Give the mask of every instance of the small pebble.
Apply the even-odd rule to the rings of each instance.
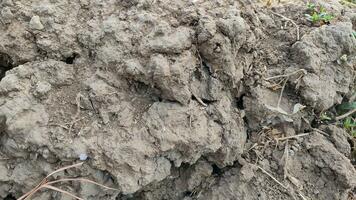
[[[50,91],[52,87],[50,86],[52,85],[47,82],[43,81],[43,82],[41,81],[37,83],[35,91],[35,96],[40,97],[45,95]]]
[[[85,154],[80,154],[79,157],[80,160],[83,161],[87,160],[88,158],[87,154],[83,153]]]
[[[3,21],[5,22],[3,23],[10,23],[13,17],[13,13],[11,12],[10,8],[6,7],[1,11],[1,16]]]
[[[42,23],[41,22],[40,17],[36,15],[35,17],[34,15],[31,19],[29,24],[31,29],[41,30],[45,28],[44,27]]]

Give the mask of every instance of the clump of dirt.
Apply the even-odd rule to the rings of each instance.
[[[352,199],[356,184],[356,172],[351,160],[355,140],[336,122],[320,123],[320,115],[345,101],[352,101],[355,92],[356,48],[354,6],[341,5],[338,1],[314,2],[322,5],[336,17],[328,24],[315,26],[305,18],[306,2],[276,2],[269,6],[270,2],[222,0],[217,1],[161,0],[109,0],[47,1],[8,0],[0,2],[0,176],[0,198],[18,198],[33,188],[48,174],[61,167],[84,161],[83,167],[68,170],[55,174],[57,178],[86,178],[118,190],[107,190],[94,184],[71,181],[54,185],[85,199],[186,199]],[[35,194],[34,199],[69,199],[64,193],[42,190]]]

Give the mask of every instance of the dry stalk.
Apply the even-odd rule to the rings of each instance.
[[[269,173],[261,167],[257,165],[255,166],[263,172],[263,173],[267,175],[274,181],[283,188],[287,190],[288,190],[288,188],[274,177],[274,176]]]
[[[74,199],[81,200],[85,200],[68,192],[56,187],[46,184],[42,186],[42,188],[46,188],[49,189],[65,194],[74,198]]]
[[[299,196],[303,199],[301,200],[307,200],[306,196],[305,198],[304,196],[299,190],[298,192]]]
[[[287,74],[278,75],[276,76],[265,78],[266,81],[279,78],[289,77],[300,72],[303,72],[303,74],[307,74],[307,71],[304,69],[299,69],[295,71]]]
[[[18,200],[23,200],[28,199],[36,192],[40,189],[40,187],[46,183],[48,178],[57,173],[63,171],[67,169],[78,167],[82,165],[84,163],[82,162],[80,163],[79,163],[69,166],[64,167],[57,170],[51,173],[44,178],[38,185],[28,192],[19,198]]]
[[[289,153],[289,149],[288,140],[287,138],[286,142],[284,154],[285,158],[284,169],[284,179],[286,179],[288,175],[288,165]]]
[[[277,109],[280,109],[280,105],[282,98],[285,87],[287,82],[289,78],[290,77],[287,77],[284,82],[282,87],[281,91],[277,104]]]
[[[47,125],[50,126],[57,126],[62,128],[66,130],[70,130],[69,129],[67,126],[55,123],[51,123]]]
[[[74,198],[79,200],[83,200],[83,199],[72,194],[57,187],[52,186],[53,184],[61,182],[73,181],[77,181],[91,183],[109,190],[113,190],[117,191],[117,189],[111,188],[88,179],[82,178],[65,178],[53,181],[48,181],[49,178],[53,175],[59,172],[69,169],[81,166],[83,165],[83,162],[75,164],[69,166],[63,167],[49,174],[36,186],[31,190],[22,196],[17,199],[18,200],[29,200],[35,193],[44,188],[50,189],[70,196]]]
[[[259,145],[256,143],[255,143],[251,146],[253,147],[251,147],[246,151],[248,152],[252,150],[253,149]]]
[[[355,113],[356,112],[356,108],[352,110],[351,110],[348,112],[342,115],[335,117],[335,120],[338,121],[347,117]]]
[[[299,41],[300,39],[300,35],[299,26],[294,22],[295,21],[289,18],[284,16],[284,15],[271,11],[271,13],[284,19],[285,20],[290,21],[296,28],[296,33],[297,37],[296,35],[296,40]]]
[[[321,130],[316,128],[313,128],[311,129],[327,137],[330,135],[325,132]]]
[[[194,95],[194,96],[198,102],[199,103],[203,106],[206,107],[209,106],[203,102],[202,99]]]
[[[277,178],[276,178],[271,174],[265,170],[261,167],[257,165],[254,165],[259,169],[265,174],[268,176],[275,182],[279,185],[286,190],[286,194],[290,195],[293,199],[297,199],[296,198],[292,193],[289,188],[279,181],[278,180]]]
[[[291,115],[287,113],[280,108],[280,104],[282,100],[283,93],[287,82],[288,82],[290,76],[291,76],[300,72],[304,72],[303,73],[298,79],[302,76],[308,72],[304,69],[299,69],[295,71],[287,74],[279,75],[267,78],[264,79],[267,81],[274,79],[281,78],[285,78],[283,85],[281,89],[281,90],[277,104],[277,106],[272,108],[277,110],[277,111],[287,115]]]
[[[275,138],[275,140],[280,141],[291,139],[293,139],[306,136],[310,135],[312,133],[305,133],[301,134],[290,136],[279,138]]]

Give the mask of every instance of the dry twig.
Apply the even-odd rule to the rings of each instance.
[[[290,76],[291,76],[300,72],[303,72],[303,74],[297,79],[302,78],[300,77],[308,72],[304,69],[299,69],[295,71],[287,74],[279,75],[267,78],[264,79],[267,81],[274,79],[281,78],[285,78],[283,85],[281,89],[281,90],[277,104],[277,107],[271,106],[271,110],[272,109],[281,113],[285,115],[292,115],[287,113],[287,112],[280,108],[280,104],[282,100],[283,93],[287,82],[288,82]]]
[[[275,140],[280,141],[291,139],[295,138],[293,139],[297,138],[310,135],[310,133],[305,133],[301,134],[290,136],[280,138],[276,138]]]
[[[284,171],[284,179],[286,179],[288,175],[288,165],[287,167],[288,163],[289,155],[289,150],[288,139],[287,139],[285,147],[284,156],[285,156]]]
[[[356,112],[356,108],[352,110],[351,110],[348,112],[342,115],[335,117],[335,120],[338,121],[347,117],[355,113]]]
[[[199,103],[203,106],[205,107],[209,106],[203,102],[201,98],[197,97],[194,95],[194,96],[198,102]]]
[[[312,130],[317,132],[327,137],[330,135],[325,132],[321,130],[316,128],[312,128]]]
[[[280,105],[282,98],[285,87],[287,82],[289,78],[290,77],[287,77],[284,82],[282,87],[281,91],[277,104],[277,109],[280,109]]]
[[[293,199],[297,199],[296,198],[290,190],[289,188],[279,181],[271,174],[269,173],[261,167],[257,165],[254,165],[259,169],[265,174],[268,176],[279,185],[286,190],[286,194],[290,195]],[[300,195],[299,191],[298,194]]]
[[[37,192],[41,189],[45,188],[60,192],[67,195],[79,200],[83,200],[83,199],[72,194],[59,188],[52,186],[53,184],[61,182],[72,181],[88,182],[110,190],[116,190],[118,189],[111,188],[88,179],[82,178],[65,178],[49,182],[48,179],[53,175],[59,172],[69,169],[77,167],[82,166],[83,162],[75,164],[69,166],[63,167],[53,172],[48,175],[36,186],[31,190],[16,200],[28,200]]]
[[[256,165],[258,169],[260,169],[263,173],[267,175],[279,185],[283,188],[287,190],[288,190],[288,188],[274,177],[274,176],[269,173],[261,167],[257,165]]]
[[[307,71],[304,69],[299,69],[295,71],[287,74],[284,74],[271,77],[265,78],[265,80],[268,80],[266,81],[279,78],[289,77],[300,72],[303,72],[303,74],[307,74]]]
[[[271,11],[271,13],[284,19],[285,20],[290,21],[296,28],[296,33],[297,35],[296,38],[298,42],[300,39],[300,35],[299,26],[294,22],[295,21],[289,18],[284,16],[284,15]]]

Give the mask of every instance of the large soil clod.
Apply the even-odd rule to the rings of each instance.
[[[0,0],[0,198],[9,199],[18,198],[35,187],[47,175],[59,168],[83,161],[84,166],[62,171],[51,178],[85,178],[117,190],[108,190],[97,185],[79,181],[63,181],[54,186],[85,199],[155,200],[160,199],[184,200],[197,199],[303,199],[348,200],[353,198],[356,184],[356,170],[352,163],[355,138],[349,135],[336,120],[322,121],[319,116],[326,111],[334,112],[337,105],[347,101],[354,102],[356,61],[355,7],[342,5],[338,1],[318,2],[336,16],[331,22],[314,24],[306,19],[306,2],[276,2],[271,5],[253,0],[220,0],[216,1],[192,0],[106,0],[46,1],[24,0]],[[64,193],[41,189],[31,198],[36,199],[66,200],[71,198]]]

